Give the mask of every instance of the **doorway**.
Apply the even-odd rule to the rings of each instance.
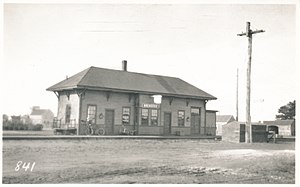
[[[171,133],[171,112],[164,112],[164,135],[170,135]]]
[[[199,135],[201,130],[200,127],[201,119],[200,121],[201,117],[200,112],[200,108],[191,108],[191,134],[194,135]]]
[[[114,134],[114,110],[108,109],[106,109],[105,112],[105,134],[112,135]]]

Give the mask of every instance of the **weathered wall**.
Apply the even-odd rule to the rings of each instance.
[[[252,142],[267,142],[267,126],[265,125],[252,125]]]
[[[129,100],[129,94],[123,93],[117,93],[111,92],[108,97],[107,93],[99,91],[86,91],[84,98],[83,96],[81,107],[82,105],[82,113],[81,118],[84,120],[88,119],[87,118],[87,113],[88,105],[95,105],[97,106],[96,113],[96,124],[104,124],[105,122],[105,109],[110,109],[114,110],[115,118],[114,122],[117,126],[122,124],[122,108],[125,107],[130,107],[131,112],[130,113],[130,125],[133,125],[134,100],[134,99]],[[100,120],[99,116],[101,113],[104,117]]]
[[[241,124],[238,122],[235,121],[222,126],[222,140],[225,141],[234,142],[236,143],[245,142],[245,128],[246,128],[245,124]],[[267,129],[266,125],[252,125],[252,142],[267,142]]]
[[[161,113],[167,112],[171,112],[172,117],[172,121],[171,134],[175,135],[177,131],[179,131],[181,136],[182,135],[190,135],[191,133],[191,108],[194,107],[200,108],[200,128],[201,128],[200,132],[203,136],[204,135],[205,119],[205,105],[203,100],[186,99],[180,98],[173,98],[173,100],[169,97],[163,97],[162,99],[161,110],[162,108]],[[178,110],[182,110],[185,111],[185,123],[184,127],[178,127]],[[162,114],[161,124],[164,125],[164,120]]]
[[[222,126],[225,125],[223,122],[216,122],[216,135],[222,135]]]
[[[67,104],[70,104],[71,106],[71,118],[70,116],[71,121],[78,125],[79,121],[79,96],[74,92],[70,93],[69,98],[65,92],[61,92],[59,97],[58,108],[57,119],[60,120],[63,128],[66,128],[66,123],[65,119],[66,109]]]
[[[240,132],[241,126],[239,122],[234,121],[234,122],[229,123],[225,125],[223,125],[222,130],[222,141],[226,141],[230,142],[239,143],[240,141],[240,136],[241,136]]]
[[[191,107],[195,107],[200,108],[200,116],[201,134],[204,135],[206,131],[214,136],[213,131],[205,129],[206,124],[205,123],[206,114],[205,109],[205,104],[203,100],[174,98],[170,103],[170,97],[163,97],[162,102],[157,109],[158,111],[158,126],[151,126],[149,121],[149,126],[141,126],[141,111],[143,107],[143,104],[154,104],[154,101],[150,94],[139,94],[137,99],[138,103],[137,114],[138,112],[136,127],[134,123],[135,119],[135,95],[127,93],[120,93],[100,91],[94,91],[88,90],[82,95],[81,104],[81,120],[87,121],[87,110],[89,105],[96,105],[96,126],[99,127],[106,128],[105,123],[105,110],[107,109],[114,110],[114,134],[119,134],[122,123],[122,111],[123,107],[130,107],[130,122],[126,129],[134,129],[138,130],[139,134],[152,135],[164,135],[164,121],[163,117],[164,112],[171,112],[172,118],[171,125],[172,123],[171,134],[175,135],[179,131],[181,135],[191,135]],[[79,97],[75,92],[68,97],[65,93],[61,93],[58,108],[58,119],[61,119],[62,124],[65,124],[65,119],[66,105],[71,104],[71,120],[76,118],[76,123],[79,124]],[[182,110],[185,111],[185,123],[184,127],[178,127],[178,110]],[[212,128],[215,123],[215,117],[208,115],[209,128]],[[84,127],[79,129],[80,134],[83,134]],[[148,119],[150,120],[150,114]]]
[[[215,136],[216,134],[216,112],[212,111],[206,111],[206,135],[211,135]]]
[[[81,119],[83,120],[87,120],[87,113],[88,105],[96,105],[96,123],[98,127],[106,128],[105,125],[105,110],[108,109],[114,110],[114,134],[119,134],[120,129],[122,124],[122,111],[123,107],[129,107],[130,109],[130,122],[128,126],[125,127],[128,129],[133,129],[134,121],[134,97],[129,94],[125,93],[106,92],[100,91],[93,91],[87,90],[82,98],[81,108],[82,106],[81,113]],[[101,119],[100,116],[104,116]],[[106,130],[108,133],[107,129]]]
[[[163,135],[163,127],[159,126],[140,126],[139,129],[139,134],[142,135]]]
[[[286,136],[292,136],[292,126],[290,125],[276,125],[278,126],[279,134],[279,135]]]
[[[233,121],[235,121],[234,117],[232,117],[227,121],[229,122],[216,122],[216,135],[217,135],[221,136],[222,134],[222,126]]]

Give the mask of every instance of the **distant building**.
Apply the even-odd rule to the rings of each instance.
[[[9,116],[5,114],[4,113],[2,118],[3,122],[3,125],[7,125],[9,121]]]
[[[31,124],[32,122],[29,115],[24,115],[22,116],[21,117],[21,122],[24,124]]]
[[[13,124],[21,123],[21,116],[11,116],[11,120]]]
[[[244,122],[240,122],[234,121],[227,124],[223,125],[222,130],[222,141],[232,142],[237,143],[241,143],[246,141],[246,126]],[[262,124],[263,123],[252,123],[252,142],[266,142],[268,141],[267,132],[267,126]]]
[[[278,135],[287,136],[295,136],[295,120],[276,120],[274,121],[264,121],[263,123],[269,127],[277,127]]]
[[[54,118],[54,115],[52,111],[48,109],[40,109],[40,107],[38,106],[34,106],[33,108],[32,106],[32,111],[30,115],[30,118],[32,122],[32,124],[41,124],[43,125],[43,129],[48,129],[52,127],[52,123]]]
[[[216,135],[217,135],[221,136],[222,134],[222,126],[229,123],[233,121],[235,121],[235,119],[233,115],[217,115],[216,118]]]

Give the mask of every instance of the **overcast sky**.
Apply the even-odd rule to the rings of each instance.
[[[57,99],[54,93],[46,91],[48,87],[91,66],[115,69],[121,69],[121,60],[128,60],[128,71],[171,76],[178,77],[207,92],[219,99],[208,103],[208,109],[218,110],[220,114],[228,114],[235,115],[236,91],[236,72],[239,67],[239,118],[245,121],[247,45],[247,38],[236,35],[246,29],[246,21],[250,21],[253,30],[263,28],[266,32],[254,35],[253,42],[252,75],[252,101],[251,109],[252,121],[273,120],[279,107],[295,99],[296,95],[296,64],[295,60],[296,20],[296,5],[267,5],[219,4],[210,5],[200,4],[91,4],[4,4],[4,60],[2,77],[4,90],[2,94],[3,104],[3,112],[9,115],[29,114],[32,106],[38,106],[51,109],[56,115],[57,109]]]

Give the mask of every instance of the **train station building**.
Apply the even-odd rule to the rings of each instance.
[[[194,86],[178,78],[172,77],[146,74],[131,72],[127,71],[127,62],[123,61],[123,70],[116,70],[93,67],[84,70],[46,89],[55,93],[58,99],[58,109],[57,118],[61,128],[66,128],[73,127],[77,129],[77,135],[83,134],[83,129],[82,122],[89,121],[96,126],[105,129],[105,134],[110,135],[115,135],[119,134],[120,129],[123,125],[128,129],[135,130],[138,135],[166,135],[203,136],[216,135],[216,111],[206,110],[206,103],[217,98]]]

